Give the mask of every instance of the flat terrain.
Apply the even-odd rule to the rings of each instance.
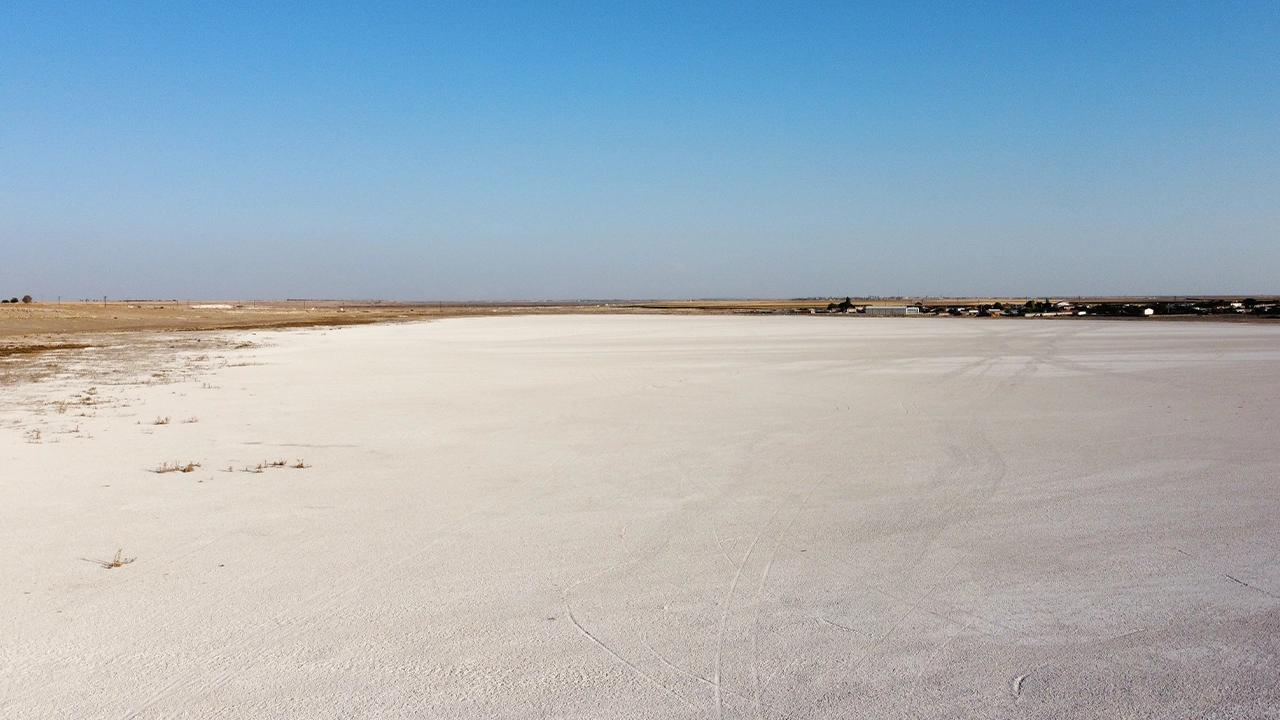
[[[138,331],[182,331],[339,326],[433,318],[538,311],[541,306],[499,305],[363,303],[330,301],[218,302],[126,301],[105,303],[79,302],[0,305],[0,353],[6,345],[16,346],[65,340],[67,336]]]
[[[0,357],[70,344],[100,344],[113,341],[106,335],[136,332],[188,332],[239,329],[274,329],[342,326],[461,317],[484,317],[541,314],[768,314],[824,312],[828,303],[841,298],[811,298],[807,299],[658,300],[539,302],[494,302],[488,303],[301,300],[256,302],[250,301],[185,301],[41,302],[30,304],[0,304]],[[1263,317],[1240,315],[1169,315],[1146,320],[1269,321]],[[938,306],[990,304],[999,301],[1021,305],[1022,299],[1000,298],[936,298],[925,303]],[[912,301],[903,298],[877,299],[855,299],[857,304],[906,305]],[[1098,301],[1141,301],[1141,298],[1092,298]]]
[[[1276,718],[1280,704],[1280,325],[1019,320],[1015,323],[913,318],[599,316],[487,317],[339,328],[155,336],[149,341],[0,359],[42,367],[0,392],[0,718],[923,718]]]

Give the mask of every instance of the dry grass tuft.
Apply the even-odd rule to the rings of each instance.
[[[252,467],[247,466],[242,468],[242,472],[258,473],[262,473],[269,469],[285,468],[302,469],[310,468],[312,465],[306,464],[304,460],[299,459],[292,463],[282,459],[274,461],[263,461]]]
[[[174,472],[189,473],[202,466],[199,463],[193,462],[189,462],[185,464],[177,463],[169,463],[165,462],[151,471],[158,474]]]
[[[124,558],[122,555],[122,549],[118,549],[117,552],[111,561],[105,564],[106,569],[112,569],[121,567],[124,565],[134,562],[137,558]]]
[[[87,561],[92,562],[105,569],[115,569],[134,562],[137,559],[132,557],[127,558],[123,556],[122,549],[118,549],[117,552],[111,560],[93,560],[86,558],[81,558]]]
[[[166,425],[170,423],[170,417],[165,416],[163,417],[156,417],[152,424],[155,425]]]

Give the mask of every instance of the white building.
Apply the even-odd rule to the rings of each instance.
[[[895,316],[920,315],[920,309],[915,306],[867,306],[864,314],[876,316]]]

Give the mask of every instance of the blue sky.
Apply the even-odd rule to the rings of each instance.
[[[864,294],[1280,293],[1280,3],[757,3],[753,4],[630,3],[32,3],[0,3],[0,294],[180,298],[373,297],[411,299],[794,296]]]

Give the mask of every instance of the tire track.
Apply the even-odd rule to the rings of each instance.
[[[775,536],[773,545],[755,593],[751,637],[753,696],[753,704],[757,720],[761,720],[763,716],[761,704],[761,688],[759,662],[759,621],[762,595],[767,584],[779,548],[800,516],[816,488],[816,483],[811,480],[809,490],[800,502],[787,525]]]
[[[774,520],[781,510],[780,504],[765,522],[758,529],[742,559],[738,564],[728,590],[722,601],[723,607],[719,624],[716,654],[715,655],[713,681],[715,685],[715,705],[717,718],[723,718],[722,676],[721,674],[725,635],[733,597],[745,566],[762,536],[766,527]]]

